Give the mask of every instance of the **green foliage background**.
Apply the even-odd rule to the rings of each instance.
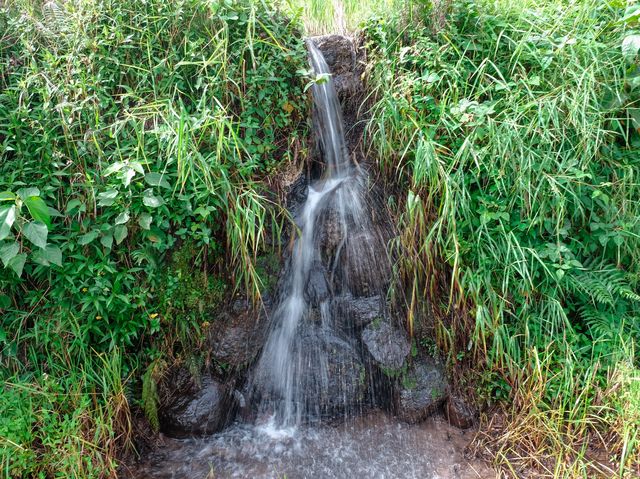
[[[282,221],[272,191],[262,185],[261,179],[289,160],[294,146],[304,144],[308,106],[300,70],[306,68],[306,52],[299,25],[265,2],[196,0],[127,2],[105,0],[58,2],[9,1],[0,11],[0,192],[0,260],[0,364],[4,383],[0,405],[0,474],[13,477],[100,477],[115,471],[114,453],[128,440],[129,423],[127,401],[133,397],[121,382],[139,367],[157,357],[168,343],[196,341],[225,293],[237,287],[258,296],[263,285],[253,262],[265,249],[264,236]]]
[[[634,348],[640,338],[640,181],[640,78],[638,30],[639,6],[615,2],[491,2],[466,0],[444,4],[445,12],[415,4],[396,17],[370,20],[365,29],[373,59],[370,78],[377,97],[368,134],[379,155],[380,167],[399,192],[393,203],[400,227],[398,272],[414,305],[433,303],[440,318],[438,340],[454,368],[465,365],[476,373],[459,384],[488,405],[503,402],[513,405],[512,416],[529,417],[532,428],[525,424],[496,446],[497,458],[536,457],[528,463],[555,477],[594,477],[584,456],[589,435],[619,427],[636,432],[596,447],[612,448],[619,475],[629,475],[638,462],[640,396],[635,395],[625,408],[614,401],[619,384],[613,371],[622,370],[636,381],[639,361]],[[409,323],[421,315],[418,306],[408,312]],[[443,14],[448,20],[442,28],[433,28]],[[442,263],[449,265],[444,280]]]
[[[304,91],[306,60],[301,23],[314,33],[331,28],[348,28],[375,13],[363,26],[368,51],[371,116],[366,139],[393,195],[387,203],[397,222],[398,285],[407,298],[408,328],[435,311],[437,341],[462,392],[471,393],[481,406],[500,406],[506,417],[501,430],[483,421],[482,446],[508,477],[532,469],[548,477],[633,477],[639,466],[640,393],[636,344],[640,336],[640,133],[640,8],[635,2],[494,0],[344,2],[339,20],[333,2],[220,0],[53,2],[10,0],[0,10],[0,263],[0,465],[6,477],[114,477],[117,457],[131,439],[130,403],[140,399],[131,387],[143,378],[143,408],[154,423],[154,382],[168,353],[179,355],[202,339],[213,308],[235,287],[259,297],[264,283],[255,259],[267,251],[266,232],[277,236],[282,219],[272,187],[282,165],[304,159],[308,103]],[[605,450],[609,464],[601,467],[587,456],[591,446]]]

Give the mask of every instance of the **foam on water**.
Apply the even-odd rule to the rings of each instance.
[[[252,426],[238,424],[209,438],[184,440],[168,439],[162,453],[149,457],[146,464],[135,471],[131,477],[138,479],[210,479],[217,478],[358,479],[464,479],[491,478],[496,476],[479,462],[465,460],[464,448],[470,436],[436,418],[419,425],[400,424],[383,412],[374,412],[339,425],[299,426],[292,436],[282,435],[270,426]]]

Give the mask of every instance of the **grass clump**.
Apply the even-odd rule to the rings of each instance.
[[[306,32],[310,35],[336,34],[349,34],[355,32],[369,18],[374,15],[390,14],[395,11],[400,11],[408,5],[399,0],[288,0],[282,2],[287,11],[302,18]]]
[[[622,364],[639,366],[633,346],[640,338],[639,254],[640,222],[640,163],[638,49],[633,39],[638,26],[638,7],[590,1],[567,3],[550,0],[543,2],[453,1],[444,29],[432,29],[432,13],[426,11],[417,21],[379,19],[368,22],[366,32],[373,57],[370,78],[376,99],[368,132],[384,173],[399,189],[396,214],[400,223],[398,271],[410,298],[408,321],[412,322],[427,299],[439,307],[438,343],[455,365],[482,366],[480,376],[460,378],[459,388],[477,389],[477,397],[487,405],[507,404],[507,422],[495,429],[499,444],[488,442],[497,462],[516,478],[532,468],[548,477],[590,477],[597,473],[631,477],[638,466],[638,439],[626,432],[638,427],[633,415],[624,414],[608,392],[628,388],[619,372]],[[594,450],[605,451],[601,462],[592,458]]]

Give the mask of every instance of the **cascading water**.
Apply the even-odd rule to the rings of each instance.
[[[293,247],[291,259],[291,277],[287,284],[288,291],[274,314],[274,326],[268,338],[257,368],[257,375],[271,391],[270,398],[274,393],[277,398],[265,401],[266,410],[276,405],[275,418],[279,425],[286,426],[299,423],[302,415],[301,398],[299,392],[299,377],[302,372],[301,349],[297,332],[300,322],[307,310],[307,304],[304,293],[304,288],[307,282],[314,257],[314,230],[318,212],[327,196],[333,194],[345,178],[338,177],[326,180],[309,187],[308,196],[298,220],[298,226],[301,232]]]
[[[465,467],[463,434],[441,422],[408,425],[377,409],[393,394],[384,388],[393,383],[381,371],[398,371],[407,365],[408,343],[401,328],[397,328],[385,310],[385,294],[390,272],[385,245],[386,234],[379,217],[384,214],[383,208],[371,204],[366,172],[349,159],[340,105],[327,64],[316,46],[309,41],[310,62],[318,78],[313,87],[315,132],[324,161],[322,174],[308,185],[305,199],[292,212],[298,226],[280,282],[266,341],[244,388],[245,422],[236,422],[217,434],[199,439],[165,439],[165,448],[149,457],[130,478],[181,479],[224,477],[251,478],[416,478],[467,479],[492,476],[479,466]],[[318,421],[325,418],[343,418],[339,423]],[[424,394],[428,403],[434,390]]]
[[[367,263],[370,275],[376,276],[383,258],[373,261],[373,247],[367,242],[378,237],[368,234],[370,228],[362,207],[362,173],[350,160],[346,145],[340,105],[327,64],[321,52],[313,43],[308,42],[310,61],[317,78],[312,87],[314,102],[314,117],[317,135],[324,162],[324,171],[321,178],[309,185],[306,200],[296,217],[299,234],[293,245],[286,276],[281,287],[279,304],[273,316],[271,330],[256,369],[253,396],[259,398],[260,416],[269,415],[277,426],[285,427],[325,415],[345,414],[363,402],[364,395],[353,382],[329,376],[342,373],[344,369],[357,370],[358,381],[364,382],[364,366],[356,359],[357,354],[344,333],[337,328],[332,290],[340,289],[342,294],[350,294],[347,275],[341,275],[339,279],[343,284],[335,286],[338,267],[345,264],[346,244],[355,233],[359,233],[358,255],[350,262],[358,264]],[[334,254],[323,258],[321,252],[322,227],[335,229],[334,236],[339,237]],[[329,210],[333,216],[332,221],[320,221]],[[332,368],[336,360],[332,355],[339,355],[339,368]]]

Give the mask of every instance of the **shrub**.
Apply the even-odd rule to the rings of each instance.
[[[302,147],[306,130],[307,102],[300,70],[306,66],[306,52],[297,21],[284,16],[270,2],[181,0],[175,2],[118,0],[46,2],[11,0],[0,7],[0,273],[0,344],[4,386],[2,406],[12,411],[3,416],[3,452],[14,457],[3,456],[3,467],[15,476],[98,477],[110,474],[114,449],[105,448],[103,433],[119,436],[128,423],[110,419],[115,399],[124,393],[124,386],[105,383],[102,352],[122,359],[122,377],[129,377],[138,367],[157,359],[159,349],[201,331],[200,324],[210,320],[210,309],[191,299],[187,288],[204,285],[202,299],[219,302],[224,291],[240,288],[258,297],[262,286],[254,263],[258,254],[267,248],[264,235],[283,220],[261,180]],[[86,457],[80,454],[86,441],[92,445]],[[156,336],[172,337],[170,341],[151,341]],[[52,456],[57,448],[63,454],[59,461]],[[189,256],[171,259],[175,251]],[[86,358],[86,364],[68,359]]]
[[[451,364],[483,365],[481,377],[474,380],[479,398],[487,403],[512,401],[514,417],[528,410],[546,411],[549,426],[556,410],[561,421],[535,435],[540,444],[567,444],[566,448],[531,448],[519,457],[556,457],[559,475],[576,473],[566,455],[595,430],[610,430],[612,423],[602,418],[603,390],[612,386],[608,374],[622,361],[639,362],[629,346],[640,340],[639,257],[640,220],[638,178],[640,174],[638,47],[633,29],[637,28],[638,8],[592,1],[569,3],[550,1],[532,3],[455,1],[446,29],[435,33],[428,26],[378,19],[368,23],[366,31],[373,55],[370,80],[377,93],[368,134],[380,156],[380,166],[401,193],[397,215],[400,226],[398,271],[415,306],[428,299],[440,307],[439,344],[449,355]],[[521,445],[505,436],[508,446],[500,450],[505,463]],[[628,441],[614,456],[624,462],[638,442]],[[545,468],[548,463],[541,459],[535,466]],[[410,309],[409,320],[419,313]],[[580,474],[589,475],[587,465]]]

